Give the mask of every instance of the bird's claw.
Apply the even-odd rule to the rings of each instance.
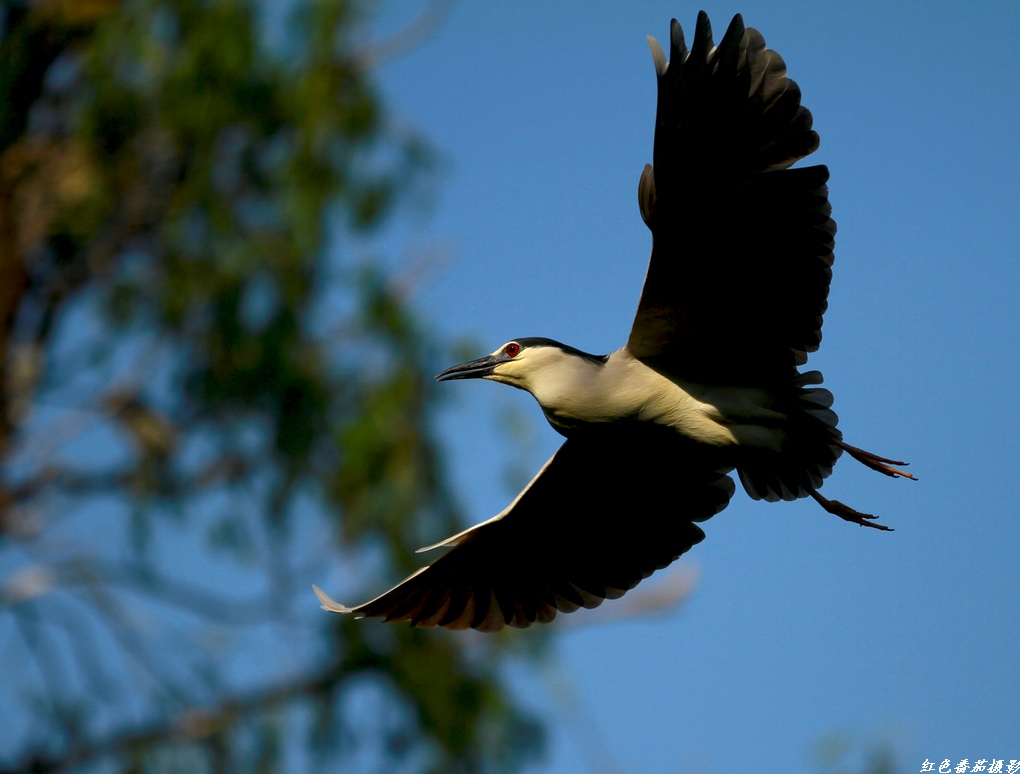
[[[830,500],[822,496],[816,491],[812,490],[810,494],[826,511],[843,519],[850,522],[884,531],[894,531],[890,528],[872,521],[878,516],[857,511],[837,500]]]
[[[917,476],[890,466],[895,465],[904,466],[910,463],[882,457],[846,443],[837,438],[836,442],[838,446],[867,467],[890,477],[902,477],[917,481]]]

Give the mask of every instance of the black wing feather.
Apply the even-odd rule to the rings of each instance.
[[[800,88],[786,76],[786,64],[755,29],[745,29],[740,15],[735,16],[719,46],[714,48],[708,16],[701,12],[689,55],[678,23],[671,25],[670,63],[659,77],[653,168],[643,174],[639,193],[642,215],[653,232],[654,247],[636,319],[627,346],[633,354],[659,370],[688,380],[711,384],[757,385],[787,380],[818,346],[831,276],[835,229],[828,200],[827,168],[820,166],[791,170],[790,166],[819,147],[810,112],[800,104]]]
[[[683,439],[653,429],[599,438],[581,437],[568,440],[506,513],[455,537],[456,545],[446,554],[378,598],[352,609],[338,605],[319,592],[326,609],[428,626],[495,631],[507,625],[519,627],[552,620],[557,613],[595,607],[607,598],[618,598],[656,570],[663,568],[705,537],[695,522],[705,520],[725,508],[735,488],[725,469],[713,467]]]

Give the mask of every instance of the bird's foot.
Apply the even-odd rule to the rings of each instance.
[[[828,512],[850,522],[885,531],[893,531],[891,528],[873,521],[877,516],[859,512],[836,500],[830,500],[821,495],[817,491],[811,490],[809,495]]]
[[[836,438],[836,444],[854,458],[869,468],[891,477],[902,477],[914,480],[918,479],[912,474],[890,466],[895,465],[904,466],[910,463],[881,457],[872,453],[846,443]]]

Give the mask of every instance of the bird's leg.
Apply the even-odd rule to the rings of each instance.
[[[877,518],[875,515],[862,513],[855,510],[837,500],[829,500],[814,490],[809,490],[810,496],[829,513],[836,515],[845,520],[851,522],[885,531],[894,531],[889,527],[870,521]]]
[[[835,443],[854,458],[871,469],[892,477],[903,477],[913,480],[918,479],[910,473],[889,466],[892,465],[907,465],[908,463],[882,457],[845,443],[840,439],[834,439]]]

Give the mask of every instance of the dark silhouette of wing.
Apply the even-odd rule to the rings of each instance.
[[[831,273],[835,227],[827,197],[827,167],[788,168],[819,147],[810,112],[800,104],[800,89],[786,75],[785,64],[755,29],[745,29],[740,15],[735,16],[719,46],[714,48],[708,16],[700,12],[692,48],[688,53],[680,25],[673,19],[669,63],[658,43],[649,38],[658,75],[658,101],[654,142],[654,166],[646,167],[638,190],[642,215],[653,233],[653,250],[636,318],[627,345],[632,354],[656,369],[695,382],[722,385],[758,385],[787,380],[819,345]]]
[[[339,604],[315,588],[325,610],[404,621],[417,625],[495,631],[509,625],[520,627],[552,620],[557,613],[596,607],[606,598],[618,598],[656,570],[665,567],[705,537],[697,524],[725,508],[735,488],[725,469],[706,467],[705,451],[692,452],[692,446],[672,433],[654,430],[575,437],[567,440],[505,512],[439,544],[453,549],[378,598],[352,609]]]

